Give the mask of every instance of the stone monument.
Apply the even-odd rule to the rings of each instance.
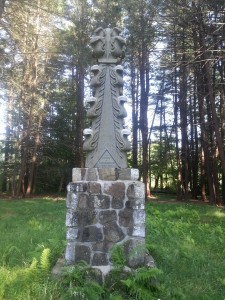
[[[90,128],[84,130],[85,141],[83,146],[86,153],[86,163],[85,168],[73,168],[72,182],[68,184],[66,224],[67,228],[67,244],[65,258],[67,265],[72,265],[80,261],[85,261],[91,267],[109,271],[111,267],[111,252],[114,246],[121,245],[125,252],[127,266],[131,268],[146,265],[147,258],[145,248],[145,191],[144,184],[138,180],[139,174],[137,169],[127,169],[127,157],[126,152],[130,150],[130,143],[128,139],[129,131],[124,125],[124,118],[126,114],[124,104],[127,100],[123,93],[123,68],[120,64],[125,54],[125,39],[120,36],[121,31],[117,28],[107,29],[98,28],[92,37],[90,43],[93,50],[93,57],[97,59],[97,64],[91,67],[91,87],[93,92],[92,96],[86,99],[87,115],[90,120]]]
[[[123,67],[119,64],[125,53],[125,40],[119,35],[121,31],[117,28],[111,29],[104,29],[100,28],[95,31],[95,35],[91,39],[91,44],[93,51],[93,55],[97,60],[98,64],[91,67],[91,85],[94,95],[86,99],[86,103],[88,107],[87,116],[91,121],[91,129],[84,129],[85,141],[83,147],[84,151],[87,151],[86,167],[91,168],[127,168],[127,160],[126,151],[130,151],[130,144],[128,140],[129,130],[124,127],[123,118],[127,116],[124,104],[127,100],[123,93]]]

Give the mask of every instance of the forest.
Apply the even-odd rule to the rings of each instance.
[[[13,197],[64,192],[71,179],[72,167],[84,167],[85,154],[82,149],[83,139],[83,129],[88,126],[85,114],[84,100],[91,92],[89,87],[90,75],[90,67],[94,62],[89,44],[91,36],[96,28],[120,27],[127,43],[126,55],[123,61],[125,77],[124,93],[129,97],[127,108],[129,115],[126,122],[132,133],[131,138],[132,150],[128,155],[129,167],[140,169],[140,178],[146,185],[146,197],[155,191],[175,193],[178,200],[194,199],[219,205],[223,205],[225,201],[225,81],[225,3],[221,0],[119,0],[0,0],[0,108],[4,115],[5,124],[1,124],[0,137],[0,180],[1,192]]]

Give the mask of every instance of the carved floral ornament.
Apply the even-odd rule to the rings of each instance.
[[[90,44],[92,48],[92,53],[93,57],[98,59],[98,62],[109,63],[118,63],[125,55],[125,48],[126,42],[124,38],[118,35],[122,32],[121,31],[120,29],[116,27],[112,29],[108,28],[104,29],[100,27],[100,28],[96,29],[91,39]]]

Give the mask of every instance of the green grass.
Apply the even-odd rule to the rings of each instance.
[[[147,204],[147,229],[149,233],[147,237],[147,243],[150,251],[157,263],[157,267],[163,271],[164,275],[163,277],[164,293],[162,293],[162,299],[209,300],[225,300],[225,214],[225,210],[213,206],[192,204],[162,203],[151,202]]]
[[[48,300],[52,299],[57,300],[82,299],[82,295],[86,294],[86,300],[96,299],[127,300],[135,299],[188,300],[225,300],[225,210],[214,206],[171,202],[167,201],[158,203],[154,201],[147,203],[147,216],[146,220],[147,232],[147,246],[155,260],[158,268],[162,271],[162,275],[156,270],[151,274],[142,269],[135,274],[125,280],[122,275],[118,275],[113,285],[101,287],[88,281],[80,269],[76,270],[64,279],[54,279],[51,275],[51,269],[56,261],[62,254],[65,249],[65,201],[49,199],[37,199],[0,201],[0,300]],[[149,276],[157,277],[157,297],[148,295],[149,281]]]

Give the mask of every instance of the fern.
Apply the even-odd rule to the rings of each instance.
[[[45,248],[42,252],[41,256],[40,257],[40,266],[41,270],[45,271],[43,272],[48,272],[50,268],[50,250],[49,248]]]
[[[147,283],[152,280],[156,280],[158,276],[162,275],[162,271],[160,269],[154,268],[150,268],[142,267],[144,268],[139,268],[138,271],[135,276],[135,281],[138,282]]]
[[[144,268],[144,267],[136,270],[136,271],[132,276],[132,274],[125,280],[121,280],[121,282],[126,288],[130,296],[134,296],[136,298],[134,299],[144,300],[148,300],[155,299],[155,293],[156,295],[159,291],[159,287],[160,288],[157,277],[161,275],[162,271],[156,268]]]

